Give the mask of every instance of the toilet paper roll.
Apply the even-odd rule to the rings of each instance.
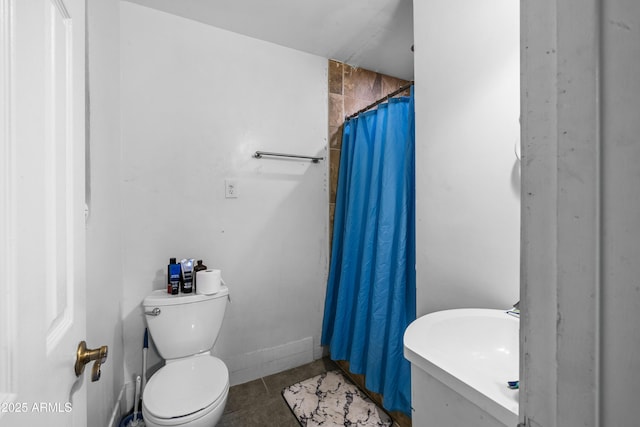
[[[196,294],[202,294],[209,295],[214,294],[220,291],[222,282],[221,275],[221,270],[213,269],[208,269],[196,272]]]

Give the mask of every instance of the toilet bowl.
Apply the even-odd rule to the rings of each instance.
[[[146,425],[151,427],[162,426],[175,426],[187,424],[190,426],[205,427],[215,426],[220,419],[226,403],[229,387],[229,377],[227,368],[221,360],[210,355],[205,354],[169,363],[153,375],[145,387],[142,410],[143,415]]]
[[[146,425],[150,427],[171,426],[214,427],[220,419],[226,404],[229,388],[229,372],[223,361],[211,355],[210,350],[215,342],[222,324],[228,296],[228,290],[225,286],[220,292],[214,295],[199,295],[191,294],[172,296],[163,291],[156,291],[146,297],[143,303],[149,331],[159,353],[167,363],[149,379],[144,390],[142,401],[142,413]]]

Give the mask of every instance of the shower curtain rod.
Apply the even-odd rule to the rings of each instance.
[[[388,94],[382,98],[369,105],[350,115],[345,117],[345,122],[373,108],[404,91],[408,89],[414,85],[414,81],[410,81],[410,82],[404,85],[398,89]]]

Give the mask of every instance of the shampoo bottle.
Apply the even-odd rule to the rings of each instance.
[[[180,264],[181,264],[182,279],[181,284],[181,293],[189,293],[193,292],[193,265],[194,259],[183,259]]]

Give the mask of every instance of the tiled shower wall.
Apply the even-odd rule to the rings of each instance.
[[[329,132],[330,188],[330,236],[333,236],[333,224],[335,209],[336,194],[344,118],[367,106],[410,82],[404,80],[348,65],[334,60],[329,60],[328,73],[329,97],[329,119],[328,128]],[[409,95],[408,91],[400,95]]]
[[[345,117],[354,113],[410,82],[404,80],[351,66],[329,59],[328,74],[329,96],[329,107],[328,122],[330,172],[329,176],[330,192],[330,243],[332,239],[338,176],[342,139],[343,126]],[[337,361],[338,366],[362,389],[366,391],[373,400],[382,407],[383,396],[365,389],[365,379],[363,375],[354,374],[349,371],[349,364],[345,361]],[[411,427],[411,420],[405,415],[398,412],[391,412],[392,417],[400,427]],[[409,90],[398,95],[405,96],[409,95]]]

